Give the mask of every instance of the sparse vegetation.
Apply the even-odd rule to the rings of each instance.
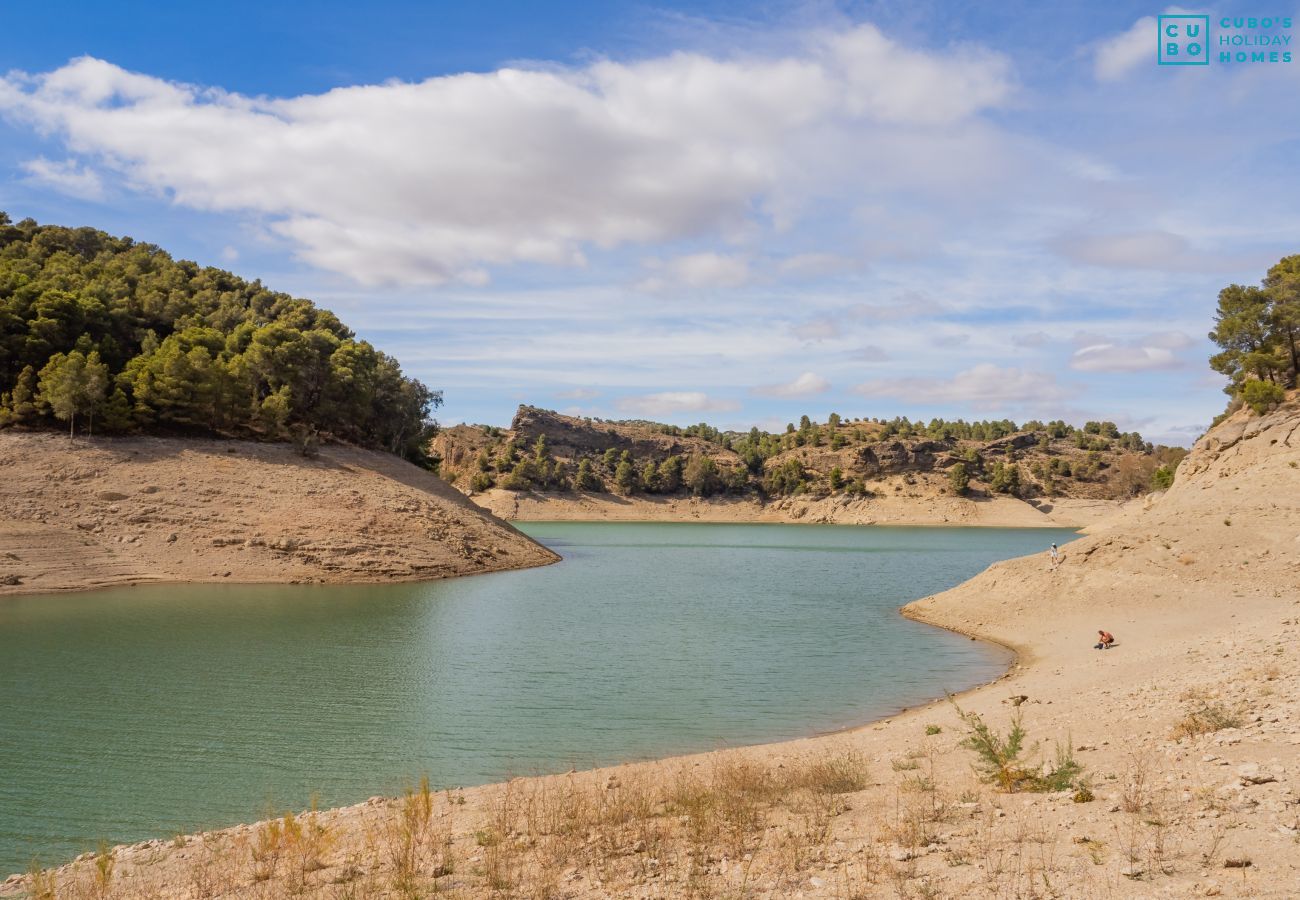
[[[1023,757],[1034,749],[1026,747],[1027,734],[1019,707],[1013,713],[1006,734],[999,734],[976,713],[963,711],[949,698],[968,731],[960,745],[976,754],[974,767],[984,781],[1007,793],[1060,791],[1078,787],[1084,770],[1074,756],[1069,744],[1056,744],[1054,761],[1048,766],[1029,764]]]
[[[871,482],[900,476],[909,491],[921,485],[960,496],[1002,493],[1023,497],[1046,496],[1131,497],[1161,483],[1185,453],[1179,448],[1154,447],[1135,433],[1124,433],[1112,422],[1090,422],[1081,430],[1062,422],[948,422],[934,418],[928,425],[901,418],[887,421],[833,417],[821,425],[804,416],[783,433],[725,432],[703,425],[683,429],[641,421],[610,422],[570,417],[522,405],[509,432],[487,426],[457,426],[441,431],[432,448],[444,477],[463,488],[479,492],[494,486],[514,491],[604,491],[624,495],[664,495],[785,497],[872,496]]]

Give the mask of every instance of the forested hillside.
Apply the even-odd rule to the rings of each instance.
[[[429,417],[442,395],[403,375],[397,361],[359,339],[329,311],[216,268],[175,260],[159,247],[91,229],[39,225],[30,219],[15,224],[0,211],[0,426],[53,427],[60,422],[71,430],[224,434],[275,440],[292,438],[307,450],[322,438],[336,438],[422,460],[434,426]]]
[[[1121,432],[1112,422],[1090,422],[1080,429],[1064,422],[960,421],[828,417],[828,422],[814,423],[807,415],[781,433],[720,431],[706,424],[684,428],[648,422],[616,422],[572,417],[521,405],[509,430],[487,426],[457,426],[442,431],[432,444],[442,475],[464,490],[567,491],[662,494],[792,496],[869,496],[923,482],[951,494],[1004,494],[1020,497],[1056,496],[1119,500],[1171,484],[1175,467],[1185,450],[1151,445],[1135,432]]]

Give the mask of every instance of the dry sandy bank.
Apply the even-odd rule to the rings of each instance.
[[[325,446],[317,459],[305,459],[287,445],[233,441],[149,438],[70,439],[59,434],[0,433],[0,593],[71,590],[150,581],[338,582],[428,579],[550,563],[559,558],[504,522],[475,506],[437,477],[391,455],[344,446]]]
[[[471,495],[472,501],[502,518],[520,521],[669,521],[797,523],[811,524],[946,525],[1018,527],[1085,527],[1103,519],[1121,508],[1119,501],[1057,498],[1028,502],[1005,496],[969,500],[921,488],[902,493],[903,479],[898,478],[899,495],[890,493],[867,499],[833,497],[817,499],[789,498],[766,503],[746,498],[624,497],[607,493],[547,494],[496,489]]]

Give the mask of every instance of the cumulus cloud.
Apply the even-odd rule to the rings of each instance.
[[[882,397],[928,405],[945,404],[956,406],[967,405],[976,410],[996,410],[1010,408],[1039,408],[1044,405],[1063,401],[1068,395],[1051,374],[985,363],[958,373],[950,379],[927,377],[906,377],[873,380],[856,386],[854,392],[867,397]]]
[[[1104,372],[1132,372],[1179,368],[1185,364],[1175,352],[1191,345],[1191,339],[1180,331],[1148,335],[1129,341],[1119,341],[1096,335],[1080,335],[1075,340],[1081,345],[1070,358],[1070,368],[1081,371]]]
[[[704,392],[692,391],[664,392],[621,398],[617,404],[619,410],[639,416],[667,416],[684,412],[703,412],[726,411],[738,409],[740,405],[733,401],[712,397]]]
[[[39,157],[22,163],[22,168],[27,174],[30,182],[50,187],[64,194],[81,199],[92,200],[101,200],[104,196],[104,190],[101,178],[98,173],[74,160],[55,161]]]
[[[1148,16],[1139,19],[1126,31],[1100,42],[1093,47],[1094,74],[1099,81],[1115,81],[1121,79],[1142,64],[1153,65],[1157,46],[1157,22],[1154,17]]]
[[[790,382],[760,386],[753,389],[753,393],[762,396],[785,398],[806,397],[826,392],[831,386],[828,380],[812,372],[804,372]]]
[[[455,280],[480,285],[493,266],[523,263],[582,266],[590,249],[741,233],[793,183],[806,191],[818,150],[850,135],[869,146],[871,134],[905,136],[912,147],[950,142],[958,126],[1007,100],[1013,85],[1005,58],[972,48],[930,53],[904,48],[867,24],[841,33],[807,35],[791,56],[717,58],[685,52],[629,63],[602,60],[581,68],[516,68],[345,88],[291,98],[254,97],[159,79],[86,56],[46,74],[12,73],[0,78],[0,114],[62,140],[70,152],[137,190],[158,193],[186,207],[248,215],[294,243],[307,262],[360,280],[434,284]],[[33,172],[91,184],[87,170],[33,161]]]

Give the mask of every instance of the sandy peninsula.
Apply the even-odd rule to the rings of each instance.
[[[143,582],[371,582],[427,579],[546,564],[559,558],[503,521],[476,507],[436,476],[391,455],[344,445],[325,445],[314,459],[303,458],[290,445],[221,440],[140,437],[76,438],[56,434],[0,432],[0,594],[84,589]]]
[[[956,707],[943,700],[848,732],[783,743],[460,790],[438,790],[215,832],[118,848],[110,861],[89,856],[61,870],[10,879],[0,893],[10,897],[34,888],[72,897],[415,897],[439,893],[456,897],[1073,898],[1300,897],[1300,403],[1293,397],[1265,417],[1238,411],[1199,442],[1169,491],[1090,528],[1053,569],[1045,554],[999,563],[962,586],[908,605],[905,615],[1015,647],[1020,660],[1004,678],[959,697],[961,707],[1004,735],[1016,714],[1027,731],[1023,765],[1042,775],[1070,758],[1084,769],[1077,790],[1008,793],[978,777]],[[1091,646],[1099,627],[1115,633],[1119,643],[1104,652]]]

